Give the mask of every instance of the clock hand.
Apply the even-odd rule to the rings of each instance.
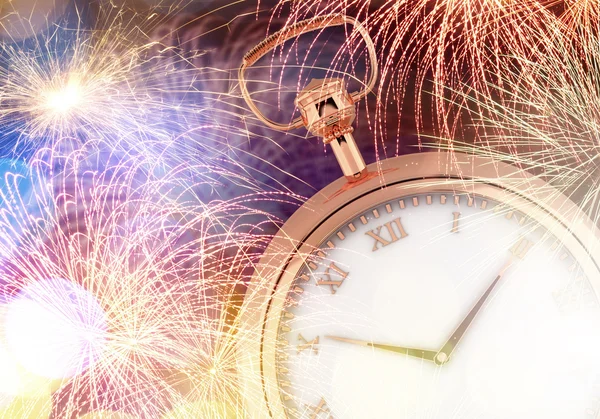
[[[434,362],[439,365],[445,364],[449,359],[451,354],[458,344],[460,340],[466,332],[468,328],[501,278],[506,270],[511,266],[514,261],[512,256],[504,265],[494,280],[460,324],[442,348],[436,355],[434,358]]]
[[[436,351],[424,350],[412,348],[375,343],[367,341],[351,339],[340,337],[327,335],[326,338],[338,341],[379,349],[407,355],[414,357],[423,359],[433,361],[438,353]]]

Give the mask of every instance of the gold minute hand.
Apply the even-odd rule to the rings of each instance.
[[[434,358],[434,362],[438,365],[442,365],[449,361],[450,356],[469,327],[501,278],[510,265],[515,261],[512,257],[504,265],[496,277],[488,287],[484,293],[470,311]]]
[[[342,342],[375,348],[406,355],[414,357],[431,361],[434,361],[436,356],[437,356],[438,352],[434,351],[417,349],[398,346],[375,343],[368,341],[359,340],[351,339],[335,336],[325,336],[326,338]]]

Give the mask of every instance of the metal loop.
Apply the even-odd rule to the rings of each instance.
[[[274,48],[285,43],[288,40],[308,32],[328,27],[341,25],[345,23],[350,23],[361,35],[365,41],[368,50],[371,63],[371,74],[368,83],[362,91],[351,93],[352,98],[355,102],[362,99],[373,90],[377,79],[378,71],[377,57],[375,47],[365,27],[353,17],[342,15],[326,15],[298,22],[271,35],[249,51],[244,57],[238,72],[238,77],[242,94],[248,106],[264,124],[271,128],[283,131],[287,131],[301,127],[304,123],[301,117],[295,119],[289,124],[282,124],[275,122],[264,116],[255,104],[248,91],[245,76],[245,71],[263,56]]]

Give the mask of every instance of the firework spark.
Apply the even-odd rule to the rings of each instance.
[[[63,418],[132,418],[243,417],[243,408],[239,403],[233,335],[226,304],[236,285],[244,283],[279,220],[264,211],[269,205],[297,205],[298,197],[271,187],[268,194],[256,176],[271,177],[230,158],[250,155],[229,142],[233,134],[246,139],[252,126],[250,119],[239,129],[234,96],[228,89],[212,92],[206,87],[222,70],[226,84],[230,82],[227,70],[199,68],[197,58],[206,52],[169,44],[168,40],[183,26],[173,14],[185,5],[177,2],[166,16],[159,13],[162,7],[150,8],[142,15],[104,2],[94,30],[58,23],[26,44],[0,43],[4,68],[0,73],[0,125],[4,144],[11,143],[11,156],[30,158],[27,172],[6,169],[6,187],[0,188],[0,255],[4,261],[0,270],[0,296],[6,315],[0,330],[0,364],[12,365],[10,384],[0,380],[0,417]],[[213,106],[233,97],[234,111]],[[220,95],[212,101],[199,98]],[[23,185],[33,185],[23,194]]]
[[[226,136],[233,131],[243,139],[247,137],[247,130],[232,127],[233,113],[218,110],[207,98],[211,92],[199,90],[199,78],[213,79],[219,70],[197,68],[198,57],[207,53],[198,42],[202,35],[194,36],[195,48],[171,45],[172,31],[180,30],[185,22],[172,29],[166,23],[174,20],[177,13],[184,10],[189,1],[176,1],[165,9],[162,4],[139,11],[100,2],[92,30],[85,27],[83,12],[77,9],[26,43],[0,42],[0,123],[3,148],[10,148],[13,155],[34,154],[37,149],[59,143],[71,144],[110,143],[112,147],[132,152],[151,152],[156,156],[175,143],[185,143],[183,137],[195,136],[194,143],[206,142],[206,129],[198,128],[210,126],[212,133],[212,144],[223,150],[228,148]],[[191,150],[187,149],[177,155],[189,154]],[[226,90],[215,95],[227,96]],[[205,141],[198,139],[201,130]]]
[[[9,364],[18,366],[14,373],[27,380],[27,374],[38,378],[24,388],[8,388],[5,393],[12,398],[0,417],[14,417],[30,410],[43,417],[36,407],[40,401],[52,417],[70,418],[98,412],[113,412],[151,418],[179,418],[192,411],[205,417],[234,417],[238,409],[234,351],[226,304],[235,285],[243,282],[259,252],[270,239],[265,229],[275,221],[251,207],[258,201],[275,199],[248,186],[248,194],[235,200],[204,202],[208,180],[190,180],[188,170],[221,179],[209,187],[214,188],[234,176],[218,167],[182,166],[165,175],[145,159],[78,151],[65,156],[54,150],[51,160],[34,160],[32,174],[45,175],[44,187],[25,203],[5,205],[0,223],[2,264],[1,289],[6,312],[0,350],[12,353]],[[2,192],[2,202],[13,202],[6,192]],[[19,220],[18,230],[8,221]],[[54,172],[59,163],[63,170]],[[236,176],[237,185],[244,179]],[[44,399],[40,394],[53,395]]]
[[[498,57],[506,63],[496,75],[499,81],[491,87],[503,93],[500,97],[465,89],[448,89],[460,100],[449,102],[448,106],[460,106],[462,112],[468,115],[473,127],[474,143],[467,140],[442,139],[442,148],[452,147],[458,150],[492,157],[497,160],[505,160],[541,176],[564,194],[570,197],[595,220],[599,219],[599,178],[598,153],[600,126],[600,82],[597,75],[600,64],[600,40],[597,33],[580,25],[576,31],[565,31],[563,15],[558,19],[549,15],[544,23],[545,31],[531,30],[528,35],[532,42],[527,55],[514,53],[507,57]]]
[[[8,187],[1,188],[0,237],[2,308],[8,315],[0,340],[0,365],[10,365],[11,380],[0,379],[0,417],[128,418],[244,417],[239,401],[233,333],[224,305],[235,286],[246,281],[276,222],[263,209],[273,204],[298,204],[290,193],[264,192],[264,185],[254,179],[257,172],[230,159],[230,154],[243,152],[230,143],[232,135],[245,138],[260,130],[251,117],[239,118],[239,101],[231,85],[229,69],[201,67],[204,51],[196,45],[199,37],[194,32],[176,46],[166,42],[188,24],[171,15],[184,5],[177,3],[165,17],[152,7],[142,16],[104,4],[96,30],[75,29],[65,42],[66,27],[56,26],[34,42],[35,47],[1,43],[5,69],[0,71],[0,122],[4,139],[16,137],[15,153],[25,149],[34,156],[29,173],[5,176]],[[583,200],[595,205],[598,86],[589,69],[598,69],[598,37],[582,29],[583,22],[596,20],[595,6],[579,0],[555,15],[544,2],[438,1],[388,1],[375,10],[367,10],[368,1],[355,0],[329,3],[316,14],[355,11],[370,28],[382,52],[383,78],[371,117],[375,139],[395,121],[392,106],[403,116],[406,102],[416,98],[415,113],[423,132],[430,112],[453,150],[461,147],[457,139],[475,131],[484,153],[541,169],[568,189],[580,184],[594,184]],[[352,38],[327,56],[333,67],[326,71],[359,80],[360,48]],[[301,72],[281,101],[296,93],[313,67],[308,58],[299,57],[296,63]],[[315,2],[297,2],[289,22],[315,12]],[[42,330],[26,316],[33,312],[42,313],[51,324]],[[260,87],[268,104],[277,83]],[[206,87],[217,80],[228,86],[218,92]],[[37,185],[25,194],[15,180]],[[315,51],[322,42],[311,42],[307,51]],[[59,324],[61,336],[47,333]],[[28,330],[25,342],[15,329]],[[474,120],[488,129],[471,129]],[[273,170],[271,160],[260,163]]]
[[[374,139],[384,141],[392,132],[394,141],[398,141],[398,134],[413,131],[429,135],[433,134],[458,139],[472,136],[472,121],[461,111],[468,104],[459,102],[467,96],[482,95],[481,101],[491,97],[502,103],[505,89],[510,89],[501,75],[506,67],[515,65],[509,57],[516,55],[532,60],[536,59],[535,47],[540,37],[551,39],[553,29],[546,26],[549,21],[559,22],[565,35],[564,41],[576,42],[575,32],[596,31],[598,3],[584,0],[562,1],[533,0],[522,2],[478,0],[459,1],[439,0],[432,2],[428,0],[378,1],[350,0],[343,2],[322,2],[312,1],[296,3],[280,2],[275,14],[290,10],[289,24],[309,16],[336,13],[355,15],[368,27],[380,51],[382,77],[375,104],[377,111],[371,115]],[[415,116],[416,126],[407,120]],[[400,151],[397,144],[395,155]]]
[[[278,220],[258,208],[296,203],[297,198],[287,193],[263,192],[263,186],[253,178],[259,173],[230,158],[230,153],[245,154],[227,144],[229,133],[248,133],[230,126],[237,117],[229,111],[220,113],[208,102],[194,99],[211,92],[197,90],[198,80],[204,73],[209,81],[216,70],[204,72],[193,64],[201,51],[185,50],[167,43],[177,27],[162,26],[185,4],[177,2],[166,16],[158,13],[163,7],[149,8],[143,16],[105,4],[95,30],[57,26],[33,41],[34,46],[1,43],[5,68],[0,75],[0,119],[3,141],[16,141],[11,153],[31,155],[29,171],[6,168],[5,184],[0,190],[3,205],[0,212],[1,295],[6,315],[0,335],[0,363],[13,367],[1,382],[0,417],[183,418],[191,417],[240,417],[233,334],[227,314],[227,300],[237,284],[243,283]],[[44,318],[43,324],[31,317]]]

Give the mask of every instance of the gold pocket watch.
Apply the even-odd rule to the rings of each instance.
[[[374,74],[363,93],[347,94],[340,79],[313,80],[295,101],[303,117],[286,126],[267,120],[253,103],[245,84],[244,71],[273,47],[310,30],[350,22],[365,39],[373,60],[376,52],[365,28],[351,17],[335,16],[301,22],[273,35],[247,54],[239,73],[242,91],[251,109],[268,125],[283,130],[304,126],[331,144],[345,176],[324,188],[295,212],[267,247],[246,292],[239,319],[238,360],[247,417],[261,419],[435,418],[488,419],[591,419],[600,414],[600,271],[597,258],[599,234],[594,224],[575,204],[543,181],[506,164],[479,157],[441,152],[406,155],[365,166],[351,134],[355,101],[365,96],[375,82]]]

